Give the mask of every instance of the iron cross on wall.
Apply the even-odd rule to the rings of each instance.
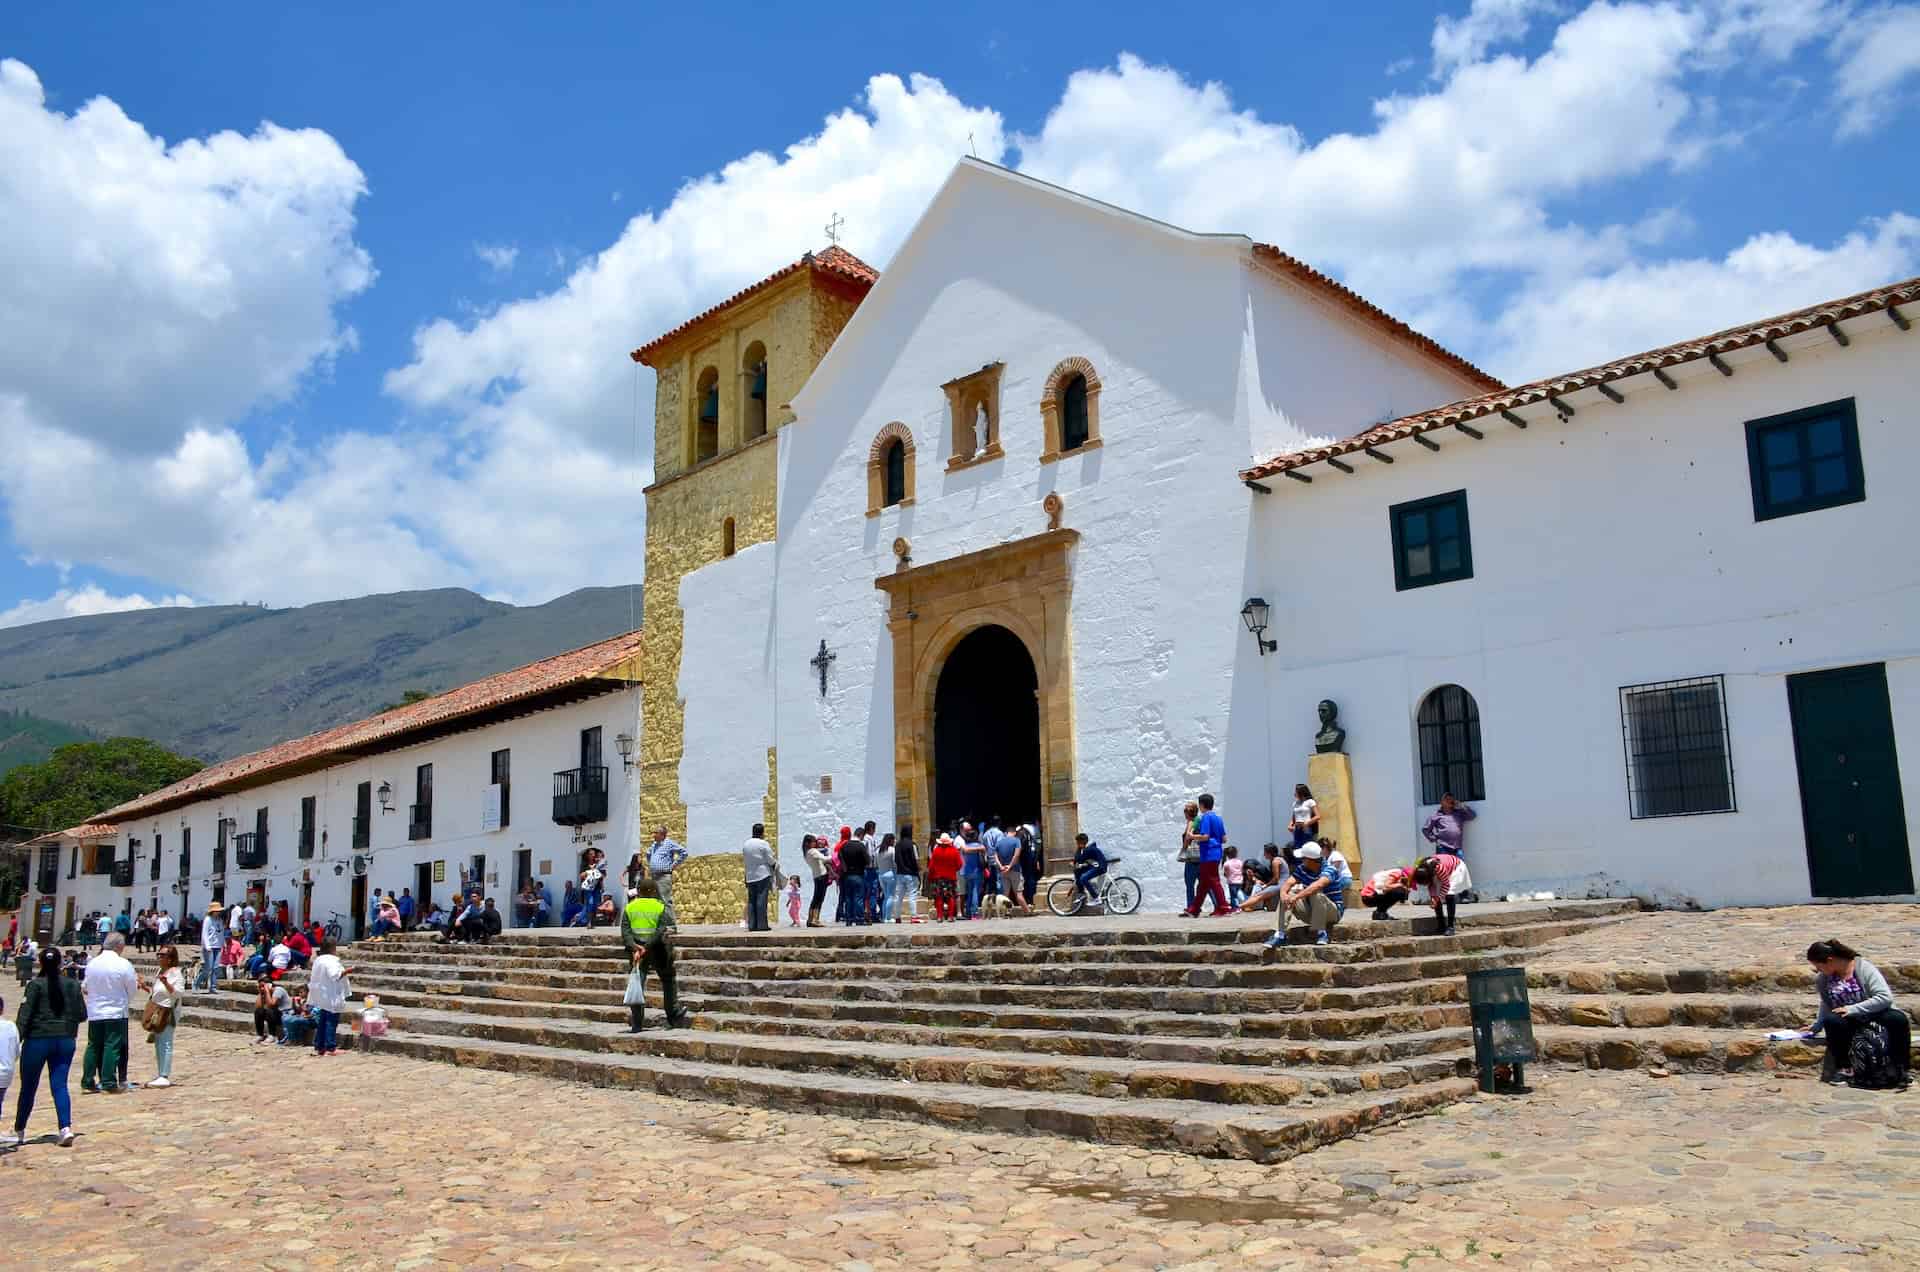
[[[829,651],[823,637],[816,655],[810,660],[810,665],[817,669],[820,682],[820,690],[823,700],[827,692],[827,675],[830,664],[837,658],[836,654]]]

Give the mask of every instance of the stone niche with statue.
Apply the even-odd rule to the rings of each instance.
[[[1357,885],[1363,873],[1363,858],[1356,817],[1350,757],[1345,749],[1346,729],[1339,724],[1337,703],[1329,699],[1320,701],[1317,708],[1320,727],[1314,738],[1315,750],[1308,758],[1307,781],[1320,810],[1320,836],[1333,840],[1355,874]]]

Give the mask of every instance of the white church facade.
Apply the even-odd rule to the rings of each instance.
[[[1917,454],[1920,279],[1761,327],[1514,391],[1282,253],[1238,236],[1193,234],[973,160],[963,160],[791,401],[777,444],[776,532],[676,580],[685,638],[674,690],[686,724],[678,790],[694,852],[735,851],[750,824],[777,807],[782,865],[798,870],[800,835],[868,821],[926,829],[964,817],[1035,821],[1057,860],[1084,829],[1167,907],[1182,891],[1174,851],[1182,802],[1212,790],[1243,854],[1283,837],[1293,782],[1305,780],[1320,699],[1337,701],[1352,765],[1356,846],[1368,864],[1410,861],[1437,789],[1451,785],[1480,812],[1467,841],[1481,890],[1639,895],[1675,904],[1783,903],[1823,896],[1912,896],[1920,770],[1920,569],[1907,545],[1920,518],[1901,481]],[[1241,622],[1253,597],[1267,600],[1269,654]]]

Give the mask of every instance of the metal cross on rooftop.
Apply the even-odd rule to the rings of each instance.
[[[825,698],[827,691],[827,675],[830,664],[837,659],[837,655],[829,651],[823,637],[815,656],[809,661],[809,665],[817,669],[819,675],[821,696]]]
[[[835,212],[825,228],[825,232],[831,244],[837,245],[845,219]]]

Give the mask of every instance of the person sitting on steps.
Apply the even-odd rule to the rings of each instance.
[[[1296,849],[1296,864],[1292,875],[1283,886],[1277,931],[1267,944],[1271,949],[1286,944],[1285,926],[1288,915],[1301,919],[1314,933],[1314,944],[1323,945],[1330,943],[1330,931],[1339,921],[1344,909],[1344,884],[1341,876],[1322,862],[1322,847],[1314,842]]]
[[[640,1033],[644,1026],[645,975],[650,971],[660,978],[668,1028],[682,1028],[690,1024],[690,1014],[679,1005],[673,952],[665,921],[666,907],[660,899],[658,883],[650,877],[642,879],[623,911],[621,925],[622,938],[633,968],[625,998],[630,1017],[630,1032]]]

